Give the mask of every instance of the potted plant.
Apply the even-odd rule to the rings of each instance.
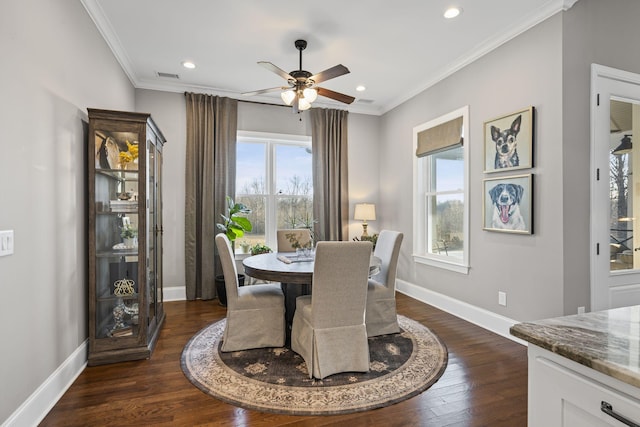
[[[249,253],[251,245],[249,241],[245,240],[243,240],[239,243],[241,250],[242,248],[242,253],[246,254]]]
[[[251,247],[250,252],[252,256],[255,255],[266,253],[271,253],[272,249],[269,247],[261,243],[258,243]]]
[[[137,242],[138,230],[134,228],[129,224],[127,224],[122,227],[121,232],[121,237],[123,240],[125,246],[129,247],[133,247],[137,246]]]
[[[373,249],[375,249],[378,237],[378,234],[372,234],[374,235],[362,236],[360,238],[356,237],[353,238],[354,241],[368,241],[372,242],[373,246]]]
[[[252,225],[249,219],[242,215],[251,214],[251,209],[241,203],[235,203],[231,197],[226,196],[227,206],[227,215],[221,214],[223,222],[217,224],[217,228],[225,233],[233,245],[235,240],[244,236],[244,233],[252,231]]]
[[[235,240],[244,236],[244,233],[252,231],[252,225],[249,219],[245,215],[252,211],[247,206],[241,203],[235,203],[231,196],[226,196],[227,208],[226,214],[221,214],[223,222],[216,224],[218,229],[225,233],[231,243],[233,249],[235,246]],[[226,306],[227,302],[224,275],[216,275],[215,280],[216,290],[220,304]],[[238,273],[238,280],[241,286],[244,284],[244,275]]]

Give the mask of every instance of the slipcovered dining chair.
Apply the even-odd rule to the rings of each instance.
[[[304,358],[310,377],[321,379],[338,372],[369,372],[369,351],[366,328],[364,323],[369,266],[372,249],[372,242],[319,242],[316,249],[312,288],[312,295],[298,297],[296,301],[296,309],[293,321],[291,337],[291,348]]]
[[[312,241],[311,233],[309,229],[303,228],[301,229],[281,229],[277,230],[277,252],[296,252],[296,248],[293,243],[297,242],[299,247],[309,246]],[[283,282],[280,287],[285,295],[287,319],[287,324],[291,325],[293,318],[293,314],[295,310],[296,298],[302,295],[307,295],[311,293],[311,285],[297,285],[290,286]]]
[[[396,310],[395,287],[398,258],[403,237],[402,233],[383,229],[379,234],[374,252],[375,256],[379,257],[382,261],[380,271],[368,281],[368,286],[365,323],[368,337],[396,333],[400,332]]]
[[[277,230],[277,252],[295,252],[296,248],[293,243],[297,242],[301,248],[302,247],[309,246],[312,242],[311,233],[309,229],[304,228],[302,229],[281,229]]]
[[[284,296],[278,284],[261,284],[239,287],[237,270],[230,242],[225,233],[219,233],[215,238],[224,274],[227,297],[227,322],[223,336],[222,351],[227,352],[266,347],[284,347],[286,337],[285,322]]]

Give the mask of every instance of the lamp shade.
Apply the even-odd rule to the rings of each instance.
[[[309,110],[307,109],[311,108],[311,103],[309,102],[304,98],[299,98],[298,103],[298,107],[300,111]]]
[[[317,98],[318,94],[317,93],[317,89],[313,88],[305,88],[303,92],[304,99],[306,99],[308,103],[313,103]]]
[[[372,220],[376,220],[375,205],[373,204],[364,203],[355,205],[354,220],[361,220],[365,221]]]
[[[287,90],[283,92],[282,91],[281,96],[282,100],[286,103],[284,104],[290,105],[292,104],[295,97],[295,92],[292,90]]]

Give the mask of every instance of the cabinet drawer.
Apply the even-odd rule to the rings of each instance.
[[[544,356],[538,356],[531,360],[530,366],[529,409],[530,426],[561,426],[565,427],[612,426],[626,426],[601,410],[602,402],[607,402],[615,413],[620,415],[640,426],[640,403],[638,394],[630,395],[616,389],[610,384],[605,384],[595,379],[560,364]]]

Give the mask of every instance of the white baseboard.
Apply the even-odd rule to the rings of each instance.
[[[39,424],[82,372],[87,365],[88,343],[86,339],[38,388],[9,418],[2,423],[2,426],[11,427],[34,426]]]
[[[525,341],[510,335],[509,330],[512,325],[519,323],[511,319],[467,303],[399,279],[396,280],[396,290],[413,298],[442,310],[453,315],[525,346],[528,344]]]
[[[186,300],[186,286],[175,286],[173,287],[165,287],[163,290],[163,301],[167,302],[168,301],[177,301]]]

